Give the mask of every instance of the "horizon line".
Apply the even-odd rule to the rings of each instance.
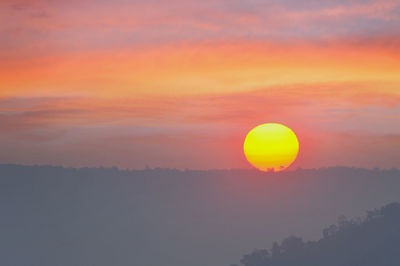
[[[96,169],[120,171],[123,172],[140,172],[147,171],[164,170],[180,172],[201,172],[224,171],[242,171],[257,172],[262,173],[267,175],[272,174],[288,173],[300,171],[314,171],[318,170],[341,169],[363,170],[372,171],[378,171],[382,172],[387,171],[400,171],[400,169],[395,167],[389,168],[378,168],[380,167],[369,168],[350,166],[339,165],[308,168],[297,167],[296,169],[291,169],[283,171],[274,172],[272,171],[264,172],[254,168],[220,168],[198,169],[183,168],[169,167],[151,167],[147,166],[141,169],[125,168],[120,168],[116,166],[92,166],[76,167],[59,165],[41,164],[29,164],[7,163],[0,163],[0,167],[10,166],[13,167],[35,167],[42,168],[47,167],[52,168],[73,169],[77,170],[90,169],[96,170]]]

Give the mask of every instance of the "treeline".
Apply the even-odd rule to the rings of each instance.
[[[361,219],[348,219],[343,216],[339,218],[337,223],[328,227],[323,230],[323,238],[317,241],[305,241],[301,238],[294,236],[289,237],[285,239],[280,243],[275,242],[270,249],[261,249],[255,250],[250,254],[244,255],[241,261],[241,265],[248,266],[391,266],[400,265],[400,203],[391,203],[377,210],[368,211],[365,218]]]

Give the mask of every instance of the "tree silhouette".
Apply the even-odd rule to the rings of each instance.
[[[274,242],[270,251],[264,249],[256,250],[251,253],[244,256],[241,261],[242,265],[247,266],[393,266],[400,265],[400,203],[391,203],[378,210],[368,211],[366,217],[362,219],[350,220],[343,216],[340,216],[337,223],[328,227],[323,230],[323,238],[317,241],[304,242],[301,238],[294,236],[289,237],[283,240],[281,244]]]

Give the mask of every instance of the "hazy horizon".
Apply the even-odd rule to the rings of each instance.
[[[279,241],[291,235],[297,235],[309,240],[318,239],[322,236],[322,229],[335,222],[339,216],[356,217],[365,215],[365,211],[375,209],[392,202],[400,202],[400,170],[373,170],[339,167],[268,173],[252,170],[239,170],[181,171],[170,169],[155,169],[131,171],[121,171],[114,168],[84,168],[80,169],[45,166],[0,165],[0,211],[3,215],[0,230],[7,242],[3,242],[1,257],[7,259],[9,265],[25,265],[29,262],[49,266],[56,263],[61,266],[94,264],[100,266],[123,266],[142,264],[153,266],[165,265],[186,266],[200,266],[204,265],[227,266],[255,248],[270,248],[273,241]],[[23,257],[17,255],[17,250],[24,253]]]

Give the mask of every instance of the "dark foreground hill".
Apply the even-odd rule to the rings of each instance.
[[[367,210],[376,208],[392,202],[400,202],[400,172],[396,170],[371,170],[339,167],[291,171],[267,174],[251,170],[180,171],[171,169],[151,169],[136,171],[122,171],[115,168],[87,168],[79,169],[43,166],[0,165],[0,265],[59,266],[130,266],[134,265],[153,266],[212,266],[225,265],[240,260],[241,255],[258,247],[269,247],[272,241],[291,235],[300,235],[307,239],[319,239],[321,235],[320,228],[324,228],[342,214],[349,217],[360,216]]]
[[[271,249],[256,250],[252,253],[244,256],[241,261],[242,265],[249,266],[356,266],[391,266],[400,265],[400,203],[393,203],[385,206],[378,210],[369,211],[365,219],[351,220],[340,217],[338,223],[331,226],[323,230],[323,238],[317,241],[313,241],[305,242],[300,238],[293,236],[285,239],[280,244],[274,243]]]

